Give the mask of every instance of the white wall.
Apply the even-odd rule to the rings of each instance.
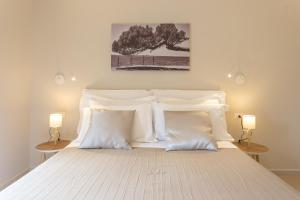
[[[31,14],[32,12],[31,1],[27,0],[1,0],[0,3],[0,90],[1,94],[0,101],[0,182],[0,188],[11,180],[16,176],[21,174],[29,168],[29,96],[31,57],[31,52],[30,48],[31,44]]]
[[[62,111],[66,112],[63,137],[74,139],[78,117],[78,104],[80,93],[83,88],[121,89],[163,88],[190,89],[220,89],[227,92],[232,111],[229,115],[229,127],[234,136],[238,136],[239,121],[232,119],[232,112],[243,112],[257,115],[257,129],[253,140],[270,147],[270,152],[262,157],[262,162],[267,168],[284,169],[300,169],[300,132],[298,127],[300,107],[300,93],[297,87],[300,83],[298,76],[300,72],[300,2],[296,0],[230,0],[226,1],[212,0],[208,1],[200,0],[163,0],[142,1],[138,0],[113,0],[107,1],[85,0],[34,0],[34,66],[32,90],[31,140],[31,166],[37,165],[40,156],[34,149],[35,145],[48,139],[48,113],[55,111]],[[187,22],[191,24],[191,72],[112,72],[110,68],[110,27],[112,23],[136,23]],[[248,84],[242,87],[237,86],[227,79],[226,75],[237,62],[239,56],[242,69],[248,76]],[[75,83],[69,81],[62,87],[56,86],[53,82],[54,75],[57,71],[55,56],[57,48],[60,56],[61,69],[68,79],[74,73],[79,80]],[[58,36],[55,40],[55,31]]]

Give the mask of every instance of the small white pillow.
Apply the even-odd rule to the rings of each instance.
[[[169,142],[166,146],[166,151],[179,150],[205,150],[216,151],[218,147],[216,142],[212,135],[210,135],[206,133],[199,133],[201,132],[194,133],[190,132],[186,132],[179,135],[180,134],[172,134],[172,132],[169,136]]]
[[[129,149],[131,148],[129,144],[130,140],[130,135],[134,113],[134,111],[104,111],[92,109],[90,117],[90,123],[87,132],[80,143],[79,148],[106,148],[125,149]]]
[[[153,103],[154,121],[154,125],[156,134],[156,138],[163,141],[168,139],[167,138],[168,134],[166,130],[165,123],[164,111],[202,111],[209,112],[210,114],[211,121],[212,125],[212,133],[216,139],[216,140],[220,140],[233,141],[233,137],[227,132],[227,127],[225,115],[225,110],[227,109],[227,105],[221,104],[186,104],[188,105],[182,104],[178,105],[174,104],[158,103]]]

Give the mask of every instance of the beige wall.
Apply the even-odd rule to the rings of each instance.
[[[226,1],[212,0],[208,1],[198,0],[154,0],[150,1],[132,0],[113,0],[107,1],[85,0],[34,0],[34,63],[31,126],[31,166],[37,165],[40,156],[34,149],[35,145],[48,139],[48,113],[55,111],[62,111],[66,112],[63,137],[74,138],[78,116],[78,104],[80,93],[83,88],[116,89],[170,88],[175,89],[220,89],[227,92],[232,111],[228,116],[230,131],[234,136],[238,136],[239,121],[233,119],[232,112],[239,112],[257,114],[257,129],[253,140],[268,146],[272,150],[261,158],[266,167],[276,169],[300,169],[300,132],[298,127],[300,107],[299,79],[300,67],[300,2],[296,0],[230,0]],[[191,24],[191,72],[112,72],[110,68],[110,27],[112,23],[158,23],[161,22],[186,22]],[[248,79],[246,86],[236,86],[230,80],[226,79],[226,75],[238,61],[239,56],[242,69],[247,75]],[[61,69],[68,79],[64,86],[58,87],[53,82],[54,74],[58,71],[55,60],[56,48],[60,56]],[[72,83],[69,79],[71,74],[76,74],[78,82]],[[58,33],[55,40],[54,32]]]
[[[31,14],[32,12],[31,1],[27,0],[0,0],[0,93],[1,91],[0,105],[0,188],[14,178],[28,169],[29,165],[29,91],[31,52],[30,48],[31,44],[30,36],[31,28]]]

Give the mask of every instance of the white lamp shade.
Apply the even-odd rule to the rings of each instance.
[[[61,113],[52,113],[54,114],[50,114],[49,121],[49,127],[52,128],[57,128],[62,127],[63,114]]]
[[[242,121],[243,123],[243,128],[249,130],[254,130],[256,127],[256,117],[253,115],[243,115]]]

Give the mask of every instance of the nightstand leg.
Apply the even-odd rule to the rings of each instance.
[[[41,162],[42,163],[46,161],[46,153],[42,153]]]
[[[256,155],[256,161],[259,162],[260,162],[259,155]]]

